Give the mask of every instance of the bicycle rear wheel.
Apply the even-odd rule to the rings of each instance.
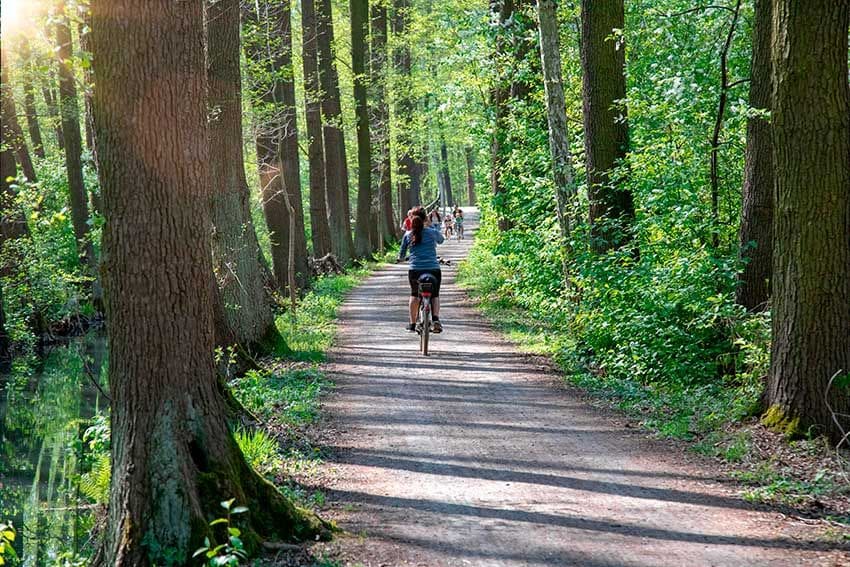
[[[431,324],[431,319],[430,304],[425,304],[421,310],[421,321],[420,344],[420,351],[424,356],[428,356],[429,339]]]

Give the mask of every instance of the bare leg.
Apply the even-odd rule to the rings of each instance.
[[[440,303],[439,299],[437,296],[436,298],[432,298],[431,302],[432,308],[432,312],[434,317],[437,318],[439,317]]]
[[[416,323],[417,315],[418,317],[419,303],[419,298],[411,296],[409,300],[409,313],[410,323],[412,324]]]

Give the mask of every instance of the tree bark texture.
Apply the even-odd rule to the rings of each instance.
[[[242,139],[242,109],[241,100],[239,0],[206,0],[206,51],[208,123],[211,192],[209,201],[212,223],[212,248],[213,268],[219,289],[218,299],[222,304],[226,329],[219,329],[217,334],[224,347],[234,343],[250,349],[267,344],[277,338],[274,314],[265,289],[258,242],[250,211],[250,195],[245,175]]]
[[[322,97],[323,131],[326,173],[326,197],[333,250],[342,265],[349,263],[354,258],[354,247],[351,231],[351,216],[349,200],[348,173],[345,144],[342,125],[342,117],[338,74],[334,57],[334,36],[331,0],[319,0],[316,5],[317,17],[319,63]]]
[[[0,125],[4,131],[3,136],[7,144],[11,147],[25,177],[29,181],[33,182],[37,181],[35,171],[18,118],[17,109],[9,79],[8,56],[6,49],[1,49],[0,53],[2,72],[2,106],[2,125]]]
[[[555,190],[555,208],[563,245],[566,246],[571,236],[572,224],[572,213],[577,192],[574,176],[569,140],[559,43],[559,30],[557,18],[557,8],[555,0],[538,0],[539,35],[549,135],[549,142]]]
[[[507,61],[511,54],[510,53],[507,23],[512,21],[514,9],[513,0],[490,0],[490,7],[497,25],[495,47],[495,54],[497,65],[495,83],[491,91],[491,102],[494,116],[493,135],[491,141],[491,176],[490,180],[494,209],[497,215],[497,224],[500,231],[507,231],[510,227],[510,222],[504,210],[506,206],[505,199],[505,190],[502,180],[502,169],[504,165],[503,147],[506,134],[506,122],[510,92],[509,69],[502,67],[508,67]]]
[[[32,76],[33,72],[32,53],[28,42],[22,42],[20,47],[21,53],[21,59],[24,65],[24,70],[21,76],[24,95],[24,108],[26,117],[27,127],[34,154],[41,159],[45,158],[44,146],[36,108],[35,93]]]
[[[350,0],[352,69],[354,76],[354,97],[356,121],[358,169],[358,179],[357,204],[354,245],[356,257],[363,258],[371,256],[373,250],[369,235],[370,223],[370,212],[372,203],[371,192],[371,144],[367,90],[368,77],[366,65],[369,4],[368,0]]]
[[[73,54],[71,33],[67,17],[64,13],[64,4],[60,2],[60,7],[55,28],[59,73],[59,102],[70,202],[72,221],[80,257],[89,267],[91,274],[98,274],[98,267],[93,245],[89,237],[89,220],[88,199],[83,176],[82,151],[82,137],[80,127],[80,118],[75,77],[71,66]]]
[[[774,0],[772,33],[773,93],[773,151],[775,174],[774,254],[771,301],[773,339],[768,387],[768,420],[805,433],[810,428],[829,434],[836,442],[841,435],[824,398],[828,399],[835,412],[850,414],[850,394],[846,387],[833,386],[827,393],[827,385],[832,376],[850,373],[850,185],[850,87],[848,83],[848,28],[850,24],[850,3],[846,0]],[[845,432],[849,430],[846,416],[841,418]]]
[[[314,0],[301,0],[302,40],[302,53],[305,99],[306,132],[308,137],[309,192],[311,228],[313,250],[315,258],[321,258],[332,251],[331,238],[325,189],[326,184],[321,109],[321,90],[318,60],[318,33]]]
[[[631,220],[634,216],[634,206],[631,192],[616,186],[610,176],[614,168],[625,159],[628,148],[628,129],[624,101],[626,96],[625,73],[625,48],[622,44],[622,38],[609,39],[616,31],[624,29],[624,11],[623,0],[581,0],[582,37],[581,42],[581,59],[583,86],[583,111],[589,199],[590,203],[591,249],[600,253],[622,246],[629,237]]]
[[[207,535],[216,540],[207,523],[222,514],[218,501],[230,497],[248,508],[242,538],[255,549],[260,536],[307,539],[323,530],[315,517],[294,507],[247,465],[225,422],[226,405],[218,389],[213,357],[211,213],[203,204],[211,198],[202,3],[140,0],[96,0],[92,1],[94,67],[98,82],[93,101],[96,141],[100,153],[106,224],[104,230],[104,278],[107,294],[112,436],[112,481],[101,565],[132,566],[166,564],[165,552],[178,554],[170,560],[185,563]]]
[[[280,176],[271,183],[262,185],[262,201],[265,218],[272,236],[272,257],[275,274],[280,286],[285,286],[288,279],[289,222],[294,222],[296,280],[300,288],[305,287],[309,278],[309,272],[301,190],[296,106],[292,60],[291,11],[289,0],[263,0],[257,3],[251,2],[243,3],[246,28],[250,30],[246,37],[246,52],[251,62],[249,73],[255,113],[259,123],[257,136],[267,138],[260,143],[267,145],[271,137],[274,145],[274,154],[258,152],[259,168],[275,172]],[[295,216],[291,219],[282,190],[286,191],[295,211]]]
[[[747,124],[747,137],[742,194],[741,224],[739,234],[739,252],[743,267],[738,277],[738,286],[736,290],[736,302],[750,311],[765,311],[768,306],[772,263],[773,241],[773,190],[774,180],[772,146],[772,130],[769,117],[749,117]],[[752,37],[752,56],[750,76],[749,107],[766,111],[771,110],[771,39],[772,13],[771,0],[756,0]]]

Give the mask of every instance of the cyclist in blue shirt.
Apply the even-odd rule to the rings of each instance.
[[[411,230],[405,233],[397,261],[401,261],[409,250],[410,254],[408,276],[411,292],[409,302],[409,320],[408,331],[415,331],[415,323],[419,309],[418,282],[420,276],[426,273],[431,274],[436,280],[432,294],[433,332],[438,333],[442,332],[442,326],[439,317],[439,294],[441,279],[441,271],[436,252],[436,245],[444,242],[444,238],[441,233],[439,224],[433,226],[422,207],[413,208],[412,226]]]

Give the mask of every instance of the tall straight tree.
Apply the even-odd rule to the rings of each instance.
[[[26,116],[27,127],[34,154],[41,159],[45,159],[45,152],[38,117],[35,100],[35,96],[36,92],[33,84],[33,70],[32,52],[28,41],[23,41],[20,47],[20,55],[23,65],[23,71],[21,75],[24,94],[24,108]]]
[[[747,137],[742,194],[742,207],[739,240],[740,257],[743,261],[743,269],[738,278],[736,302],[751,311],[764,311],[768,306],[773,246],[773,188],[774,184],[771,125],[767,116],[751,116],[747,123]],[[756,0],[752,36],[752,55],[750,75],[749,107],[768,112],[771,107],[771,52],[772,0]]]
[[[9,78],[9,71],[7,67],[7,52],[4,46],[0,63],[2,78],[2,90],[0,94],[3,98],[2,107],[2,127],[4,131],[3,137],[5,141],[12,149],[26,179],[30,181],[37,181],[34,167],[18,118],[16,106]]]
[[[104,230],[104,277],[107,293],[111,419],[111,485],[101,564],[117,567],[184,562],[210,532],[207,523],[220,515],[222,494],[248,507],[242,527],[245,541],[257,541],[256,536],[311,539],[324,528],[314,516],[295,507],[247,464],[225,421],[226,405],[218,389],[213,357],[214,337],[212,309],[211,213],[203,204],[211,198],[202,3],[141,0],[92,0],[94,67],[98,82],[93,101],[96,142],[100,156],[106,223]]]
[[[370,84],[372,91],[372,135],[374,139],[374,147],[372,171],[375,181],[374,186],[377,191],[377,198],[373,200],[378,202],[380,236],[385,243],[394,242],[398,236],[396,230],[397,224],[393,210],[390,141],[390,115],[387,97],[387,48],[388,24],[386,0],[374,0],[370,7],[371,14],[370,55]]]
[[[445,193],[445,200],[443,206],[454,207],[454,198],[451,183],[451,178],[448,157],[448,149],[445,139],[441,136],[440,145],[439,166],[438,175],[442,178],[442,183]]]
[[[411,133],[414,110],[414,101],[410,93],[411,73],[411,52],[407,37],[410,4],[408,0],[394,0],[392,22],[395,50],[393,55],[394,67],[396,71],[395,112],[397,119],[397,149],[398,175],[396,179],[400,213],[405,214],[412,206],[420,204],[419,198],[414,196],[413,186],[419,183],[418,177],[419,173],[414,155],[414,144]]]
[[[302,40],[302,59],[304,80],[306,129],[308,139],[309,193],[311,228],[313,251],[316,257],[322,257],[332,251],[330,230],[325,190],[325,165],[321,110],[321,91],[318,60],[318,33],[314,0],[301,0]]]
[[[89,222],[88,197],[83,176],[82,151],[82,139],[80,127],[80,117],[76,83],[72,65],[73,51],[71,31],[63,0],[56,3],[56,23],[55,28],[59,74],[59,103],[72,221],[79,254],[94,279],[92,290],[92,298],[97,306],[102,302],[102,292],[98,277],[98,262],[89,233],[90,226]]]
[[[213,228],[212,237],[213,267],[218,285],[223,321],[218,321],[217,337],[220,344],[238,344],[251,349],[267,345],[278,338],[271,304],[265,289],[260,250],[250,211],[250,195],[245,175],[243,150],[240,60],[240,21],[239,0],[206,0],[206,50],[208,83],[209,151],[211,174],[210,208]]]
[[[342,115],[338,74],[334,57],[334,33],[331,0],[318,0],[316,7],[320,79],[322,95],[322,112],[326,175],[326,197],[333,250],[341,264],[347,264],[354,256],[354,248],[351,231],[351,219],[348,188],[349,180],[342,123]]]
[[[549,143],[555,187],[555,207],[562,239],[565,247],[570,237],[572,228],[571,213],[577,191],[574,179],[574,174],[569,142],[559,40],[559,29],[557,17],[557,8],[555,0],[537,0],[538,24],[546,106],[549,135]]]
[[[293,231],[295,237],[293,244],[295,279],[298,286],[305,287],[309,276],[301,191],[296,104],[292,60],[291,8],[289,0],[262,0],[242,3],[245,18],[246,52],[249,58],[249,73],[253,102],[258,122],[256,141],[262,189],[262,201],[265,218],[272,236],[272,258],[276,278],[280,286],[285,286],[288,279],[290,221],[294,224]],[[286,197],[295,213],[290,215]]]
[[[510,24],[513,20],[514,6],[513,0],[490,0],[490,8],[497,25],[496,29],[495,50],[496,66],[494,82],[491,92],[491,105],[493,109],[493,134],[491,140],[491,172],[490,183],[494,201],[494,206],[498,219],[497,223],[500,231],[507,231],[510,227],[510,220],[504,212],[505,205],[503,202],[505,191],[501,177],[502,169],[504,165],[503,147],[506,134],[507,124],[508,103],[510,95],[510,83],[509,60],[511,56],[510,43],[508,35]]]
[[[473,151],[471,147],[467,146],[464,149],[466,168],[467,205],[474,206],[476,205],[475,185],[475,180],[474,171],[475,165]]]
[[[367,90],[368,77],[366,65],[369,4],[369,0],[350,0],[352,69],[354,76],[354,98],[356,121],[358,168],[358,179],[357,204],[354,245],[356,257],[363,258],[370,256],[373,250],[369,235],[370,223],[370,214],[372,202],[371,193],[371,144]]]
[[[828,389],[830,378],[850,375],[850,193],[850,87],[848,83],[848,33],[850,26],[850,0],[773,0],[773,78],[772,116],[775,184],[774,249],[771,306],[773,337],[767,395],[767,422],[806,432],[811,426],[837,440],[843,435],[834,420],[850,414],[850,393],[845,385],[834,384]]]
[[[582,69],[584,132],[590,207],[591,249],[599,253],[622,246],[629,237],[631,222],[634,216],[633,197],[627,189],[615,187],[611,176],[612,170],[625,158],[628,150],[628,129],[624,101],[626,94],[625,67],[625,50],[621,35],[616,34],[624,28],[624,0],[581,0],[581,65]]]

